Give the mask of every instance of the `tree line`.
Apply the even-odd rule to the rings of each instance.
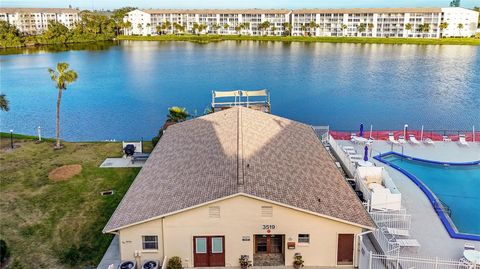
[[[128,27],[127,23],[123,21],[125,14],[130,11],[136,9],[133,7],[125,7],[113,11],[113,15],[109,16],[99,12],[94,12],[85,10],[80,12],[81,19],[70,29],[58,22],[52,21],[48,21],[48,29],[41,34],[37,35],[31,35],[21,32],[13,25],[5,21],[0,21],[0,48],[56,44],[103,41],[111,40],[121,33],[124,28]]]

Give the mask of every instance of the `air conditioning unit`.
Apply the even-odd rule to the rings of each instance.
[[[123,263],[122,261],[118,267],[118,269],[136,269],[136,262],[134,261],[123,261]]]
[[[162,266],[160,266],[158,260],[146,260],[143,264],[142,268],[140,269],[158,269]]]

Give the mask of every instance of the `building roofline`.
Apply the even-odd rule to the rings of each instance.
[[[351,225],[362,228],[372,230],[376,228],[352,222],[338,218],[314,212],[296,207],[278,202],[249,194],[241,192],[233,194],[193,206],[185,208],[147,219],[119,227],[114,229],[106,230],[105,229],[101,232],[106,233],[115,233],[120,230],[137,225],[167,217],[181,213],[198,208],[211,204],[222,201],[237,197],[242,196],[257,200],[266,202],[298,211],[316,216],[324,218],[342,223]]]

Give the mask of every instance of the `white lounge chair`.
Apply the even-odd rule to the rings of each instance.
[[[355,137],[356,139],[356,133],[351,133],[351,137],[350,141],[354,143],[356,143]]]
[[[405,137],[402,135],[400,135],[398,139],[398,142],[401,144],[405,144],[406,142]]]
[[[459,137],[459,141],[458,141],[460,145],[464,146],[468,146],[468,141],[467,143],[466,138],[464,134],[460,134]]]
[[[442,140],[445,142],[450,142],[451,141],[451,137],[450,139],[446,134],[445,136],[443,136]]]
[[[358,153],[353,149],[354,150],[348,149],[343,150],[349,155],[354,155]]]
[[[424,143],[430,145],[434,145],[435,144],[433,140],[429,138],[425,138],[423,141]]]
[[[352,146],[343,146],[343,149],[346,150],[354,150],[356,149]]]
[[[417,145],[421,143],[416,139],[415,135],[411,134],[409,136],[409,140],[412,144],[416,144]]]
[[[363,157],[359,155],[349,155],[349,158],[351,162],[356,163],[364,159],[363,158]]]
[[[410,235],[409,230],[403,229],[391,228],[387,227],[387,232],[393,235],[400,236],[409,237]]]
[[[400,143],[396,140],[395,139],[395,138],[393,133],[389,133],[388,140],[389,143],[395,144],[399,144]]]
[[[475,245],[469,243],[465,243],[464,246],[464,250],[475,250]]]
[[[419,247],[421,246],[419,242],[415,239],[397,239],[395,240],[401,248],[402,247]]]

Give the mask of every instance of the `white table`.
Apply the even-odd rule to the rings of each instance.
[[[353,140],[357,143],[363,144],[367,142],[369,140],[363,137],[354,137]]]
[[[471,262],[475,264],[480,264],[480,251],[474,250],[465,250],[463,254],[466,259]]]
[[[359,161],[358,164],[359,166],[366,167],[371,167],[373,166],[373,162],[372,164],[371,162],[362,160],[363,161]]]

